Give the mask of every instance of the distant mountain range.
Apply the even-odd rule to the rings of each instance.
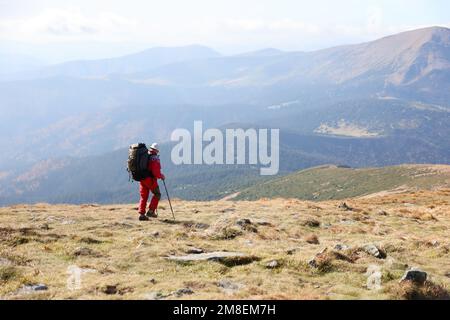
[[[37,72],[16,73],[2,76],[0,83],[1,118],[0,127],[0,199],[19,201],[58,201],[129,201],[134,195],[124,192],[127,187],[123,172],[127,146],[137,141],[168,141],[172,130],[179,127],[192,129],[193,120],[203,120],[205,127],[225,127],[230,126],[281,128],[282,175],[312,166],[330,163],[349,165],[353,167],[394,165],[404,163],[450,163],[450,29],[435,27],[406,32],[363,44],[343,46],[312,52],[287,52],[271,49],[231,56],[224,56],[209,48],[198,46],[171,48],[154,48],[139,53],[112,59],[70,62],[42,68]],[[178,196],[199,199],[219,198],[236,191],[260,179],[253,168],[192,167],[174,168],[169,163],[168,168],[174,181],[173,186]],[[98,172],[87,169],[99,160],[112,163]]]

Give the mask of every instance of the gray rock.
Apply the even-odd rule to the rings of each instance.
[[[236,221],[236,225],[240,226],[242,229],[247,231],[256,233],[258,231],[256,226],[252,223],[250,219],[241,219]]]
[[[258,220],[260,221],[255,221],[256,224],[260,226],[273,226],[272,223],[269,222],[264,220]]]
[[[8,259],[0,257],[0,266],[9,266],[13,265],[12,261],[11,261]]]
[[[408,264],[403,263],[394,259],[395,258],[389,257],[385,260],[384,266],[387,268],[395,270],[405,270],[408,268]]]
[[[218,287],[222,289],[223,292],[230,295],[235,293],[244,287],[244,285],[242,284],[233,282],[227,279],[221,279],[217,284]]]
[[[383,210],[380,210],[376,213],[379,215],[384,216],[388,216],[388,213],[387,212]]]
[[[168,295],[164,295],[164,294],[160,292],[152,291],[153,292],[149,292],[143,295],[143,298],[147,300],[159,300],[164,299],[170,296],[170,294]]]
[[[47,291],[48,289],[48,287],[46,285],[42,284],[36,284],[34,285],[25,285],[21,288],[19,289],[17,293],[20,294],[31,294],[36,292]]]
[[[186,253],[191,254],[200,254],[204,253],[204,250],[199,248],[197,248],[193,247],[195,248],[189,248],[186,252]]]
[[[192,289],[188,288],[184,288],[180,289],[172,293],[176,296],[179,297],[180,297],[184,295],[189,295],[194,294],[194,291]]]
[[[350,247],[344,244],[336,244],[334,248],[334,250],[338,251],[342,251],[350,249],[348,248]]]
[[[320,221],[313,219],[309,219],[307,220],[302,224],[305,226],[313,228],[317,228],[320,227]]]
[[[196,223],[195,225],[194,223],[194,228],[199,229],[208,229],[210,226],[208,224],[204,223]]]
[[[40,227],[40,229],[45,230],[50,230],[50,228],[48,224],[46,223],[42,224]]]
[[[367,244],[362,247],[362,249],[363,251],[379,259],[385,259],[386,257],[386,255],[383,251],[373,244]]]
[[[237,265],[238,264],[246,264],[259,259],[256,257],[237,252],[210,252],[212,253],[193,254],[182,256],[170,256],[165,258],[172,261],[181,262],[209,261],[215,261],[220,262],[226,264],[228,263]]]
[[[366,285],[368,290],[380,290],[382,287],[381,282],[382,284],[382,273],[379,271],[373,273],[367,278],[367,282]]]
[[[252,224],[251,220],[249,219],[239,219],[241,220],[237,220],[236,223],[238,225],[242,227],[247,226]]]
[[[410,270],[406,271],[402,278],[401,278],[400,282],[410,281],[416,284],[423,285],[427,279],[427,273],[417,268],[411,268]]]
[[[430,245],[434,247],[438,247],[440,245],[439,241],[435,240],[432,240],[430,243]]]
[[[342,203],[337,207],[340,209],[347,211],[351,211],[354,209],[350,207],[344,202]]]
[[[85,247],[79,247],[75,249],[73,253],[74,256],[99,256],[99,254],[93,250],[89,248]]]
[[[156,231],[153,232],[149,234],[152,236],[152,237],[157,238],[160,236],[160,232]]]
[[[271,261],[266,264],[266,268],[271,269],[275,269],[279,267],[280,265],[280,264],[277,260],[273,260]]]
[[[328,248],[326,247],[319,252],[312,258],[307,262],[310,267],[314,268],[318,268],[318,265],[316,259],[317,258],[324,254],[328,251]]]
[[[291,248],[286,251],[287,255],[293,255],[297,250],[297,248]]]
[[[109,295],[113,295],[117,294],[118,290],[116,285],[107,285],[103,290],[104,293]]]
[[[253,246],[254,245],[253,241],[249,240],[245,240],[244,243],[248,246]]]
[[[318,267],[317,262],[315,257],[311,258],[308,262],[308,265],[313,268],[317,268]]]
[[[38,284],[38,285],[31,286],[31,289],[34,291],[44,291],[48,290],[48,287],[46,285],[42,284]]]

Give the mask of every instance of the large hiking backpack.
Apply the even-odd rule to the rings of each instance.
[[[151,172],[148,169],[148,165],[150,157],[147,147],[144,143],[137,143],[139,144],[134,144],[129,147],[129,153],[127,165],[127,169],[133,180],[138,181],[144,180],[146,178],[151,176]]]

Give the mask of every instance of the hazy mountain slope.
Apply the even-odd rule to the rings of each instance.
[[[327,86],[336,91],[358,94],[354,91],[361,90],[366,93],[388,95],[395,92],[404,98],[421,98],[434,103],[448,103],[450,85],[447,75],[450,69],[450,29],[436,27],[411,31],[395,35],[371,42],[356,45],[344,46],[307,53],[299,52],[272,54],[252,54],[173,64],[135,75],[139,79],[159,79],[174,85],[182,85],[231,88],[261,86],[270,87],[278,84],[287,87],[304,85]],[[407,88],[412,88],[411,92],[404,91]]]
[[[44,202],[59,203],[65,202],[74,203],[96,202],[103,203],[122,203],[138,200],[137,185],[129,183],[125,165],[127,154],[126,148],[102,155],[79,158],[64,158],[54,161],[41,161],[31,166],[24,165],[13,170],[5,170],[0,178],[0,204]],[[336,137],[300,134],[292,131],[280,131],[280,175],[323,164],[332,163],[356,167],[372,165],[377,166],[401,164],[406,158],[411,164],[418,160],[424,163],[434,162],[431,159],[450,159],[449,149],[434,149],[426,143],[407,136],[371,138]],[[168,178],[168,183],[173,196],[185,199],[204,200],[219,199],[248,187],[259,181],[274,177],[260,177],[258,166],[226,166],[190,165],[174,166],[170,160],[171,144],[163,144],[161,148],[163,169]]]
[[[413,190],[421,190],[445,187],[450,188],[450,165],[404,165],[393,167],[358,169],[344,168],[333,166],[325,166],[308,169],[277,179],[257,184],[247,189],[241,191],[235,199],[240,200],[253,200],[263,198],[294,198],[306,200],[336,200],[373,194],[381,192],[403,192]]]
[[[32,56],[24,55],[20,54],[2,53],[0,51],[0,80],[6,78],[12,74],[15,73],[28,71],[41,68],[46,64],[44,62],[39,60]]]
[[[73,61],[50,66],[43,68],[36,72],[17,74],[15,78],[45,78],[59,76],[90,78],[101,78],[113,74],[120,74],[124,75],[154,68],[168,64],[184,61],[202,59],[206,59],[220,56],[219,53],[207,47],[198,45],[192,45],[183,47],[155,47],[144,51],[115,58],[106,59]]]
[[[39,200],[51,195],[42,186],[45,178],[49,185],[75,180],[71,186],[58,188],[50,197],[64,199],[82,191],[89,178],[67,176],[67,181],[58,182],[58,176],[66,176],[67,167],[52,175],[36,178],[31,185],[16,179],[47,158],[88,157],[79,160],[79,171],[84,170],[93,155],[103,155],[137,141],[168,141],[172,130],[178,127],[192,129],[193,120],[203,120],[206,127],[221,127],[228,123],[247,124],[243,127],[280,128],[282,133],[282,173],[326,163],[344,164],[356,167],[393,165],[404,163],[450,163],[450,133],[448,47],[449,28],[429,28],[404,33],[364,44],[345,46],[307,53],[266,51],[228,57],[213,57],[168,64],[155,68],[127,74],[116,73],[100,79],[64,76],[33,80],[0,82],[0,145],[3,155],[0,159],[0,175],[1,197],[17,196],[21,199],[31,199],[32,192]],[[208,168],[208,174],[217,178],[200,181],[193,175],[188,178],[199,182],[184,190],[185,179],[175,183],[179,195],[184,197],[215,198],[242,186],[236,174],[229,170],[214,176],[214,168]],[[79,199],[95,194],[95,199],[126,199],[123,180],[121,190],[111,190],[112,184],[99,185]],[[123,168],[121,155],[109,172],[105,171],[104,176],[114,176],[114,168]],[[220,177],[225,175],[230,177],[225,187]],[[202,171],[194,170],[196,177]]]

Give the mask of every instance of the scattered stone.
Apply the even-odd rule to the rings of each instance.
[[[450,278],[450,272],[446,272],[445,275],[446,277]]]
[[[367,244],[362,247],[362,249],[363,251],[379,259],[385,259],[386,257],[386,253],[373,244]]]
[[[439,241],[435,240],[433,240],[429,242],[430,246],[434,247],[438,247],[440,245]]]
[[[427,273],[417,268],[411,268],[410,270],[406,271],[402,278],[401,278],[400,282],[410,281],[414,283],[419,285],[423,285],[427,279]]]
[[[242,229],[248,231],[257,233],[257,229],[253,224],[250,219],[241,219],[236,221],[236,225],[240,226]]]
[[[194,291],[192,289],[188,288],[184,288],[180,289],[172,293],[173,294],[178,297],[180,297],[184,295],[189,295],[194,294]]]
[[[75,221],[73,220],[64,220],[60,223],[63,225],[70,225],[75,224]]]
[[[157,283],[156,279],[152,278],[148,281],[150,282],[148,283],[155,284]]]
[[[269,222],[264,220],[258,220],[260,221],[255,221],[255,225],[256,224],[260,226],[272,226],[274,225]]]
[[[342,203],[338,206],[338,208],[343,210],[346,211],[351,211],[354,209],[350,207],[344,202]]]
[[[143,298],[147,300],[160,300],[168,297],[171,295],[164,295],[163,293],[154,291],[152,292],[150,292],[143,295]]]
[[[158,238],[160,235],[161,234],[157,231],[153,231],[155,232],[150,233],[151,236],[155,238]]]
[[[271,269],[275,269],[279,267],[280,267],[280,263],[276,260],[273,260],[271,261],[266,264],[266,268]]]
[[[379,210],[377,213],[378,215],[383,216],[388,216],[388,213],[387,212],[383,210]]]
[[[34,285],[25,285],[21,288],[19,289],[17,293],[20,294],[31,294],[36,292],[47,291],[48,289],[48,287],[46,285],[42,284],[36,284]]]
[[[242,284],[233,282],[227,279],[223,279],[218,282],[217,285],[223,292],[229,295],[231,295],[235,293],[244,287]]]
[[[309,219],[307,220],[302,224],[305,226],[313,228],[317,228],[320,227],[320,221],[313,219]]]
[[[286,251],[287,255],[293,255],[297,250],[297,248],[292,248],[290,249],[289,249]]]
[[[0,266],[9,266],[13,265],[13,262],[8,259],[0,257]]]
[[[324,254],[328,251],[328,248],[326,247],[323,249],[312,258],[308,261],[308,265],[313,268],[318,268],[317,258],[321,257]]]
[[[237,252],[210,252],[212,253],[193,254],[182,256],[170,256],[165,258],[172,261],[181,262],[209,261],[216,261],[226,265],[231,265],[229,266],[248,264],[254,261],[260,260],[259,258],[241,253]]]
[[[79,240],[79,241],[87,244],[100,244],[103,242],[100,240],[89,237],[84,237]]]
[[[349,249],[349,246],[348,246],[344,244],[336,244],[334,248],[334,250],[340,251],[344,251]]]
[[[252,240],[245,240],[244,243],[248,246],[253,246],[254,244]]]
[[[383,287],[381,286],[382,280],[382,276],[381,267],[376,265],[370,265],[367,270],[366,274],[367,278],[368,276],[366,285],[368,290],[379,290]]]
[[[50,228],[48,224],[46,223],[42,224],[40,227],[40,229],[45,230],[50,230]]]
[[[107,285],[103,290],[104,293],[109,295],[113,295],[117,294],[118,290],[117,291],[117,286],[115,285]]]
[[[405,270],[407,267],[408,269],[408,264],[402,263],[397,261],[393,258],[392,257],[388,257],[385,262],[384,264],[386,268],[397,270]]]
[[[49,216],[45,219],[49,222],[53,222],[57,220],[57,219],[59,219],[54,216]]]
[[[195,223],[193,226],[194,228],[199,229],[208,229],[210,226],[208,224],[204,223]]]
[[[85,247],[79,247],[75,249],[73,253],[74,256],[90,256],[99,257],[100,255],[99,253],[89,248]]]
[[[312,235],[308,236],[305,240],[306,242],[310,244],[319,245],[320,243],[318,237],[315,235]]]
[[[241,220],[237,220],[236,223],[238,225],[242,227],[249,225],[253,224],[252,223],[250,219],[239,219]]]
[[[193,247],[195,248],[189,248],[186,252],[186,253],[191,254],[200,254],[204,253],[204,250],[199,248],[197,248]]]

